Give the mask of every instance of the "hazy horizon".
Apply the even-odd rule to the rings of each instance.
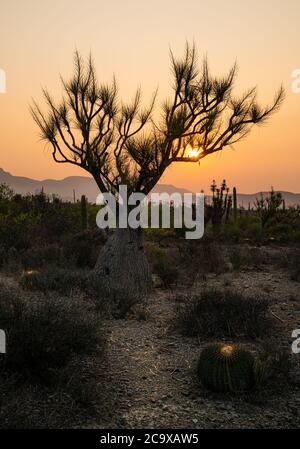
[[[200,164],[173,164],[164,175],[161,182],[195,191],[208,190],[213,178],[220,182],[224,177],[230,186],[237,186],[240,192],[268,191],[272,185],[277,190],[299,192],[300,167],[297,161],[300,139],[298,116],[300,109],[300,96],[291,92],[291,72],[300,67],[300,56],[298,48],[300,9],[300,1],[290,0],[284,4],[278,0],[254,1],[250,4],[234,0],[225,3],[217,0],[213,8],[207,3],[191,0],[184,2],[172,1],[144,3],[133,0],[127,2],[87,0],[83,3],[77,0],[51,1],[30,0],[25,3],[14,0],[8,3],[1,0],[0,35],[0,69],[5,70],[7,78],[7,94],[0,94],[0,167],[16,176],[24,176],[35,179],[61,179],[70,175],[88,176],[84,171],[68,165],[56,164],[38,136],[38,131],[29,113],[30,98],[41,99],[41,87],[47,86],[57,100],[61,96],[59,73],[68,78],[72,74],[73,55],[76,48],[86,57],[91,50],[100,79],[109,82],[114,73],[120,85],[120,97],[131,98],[137,86],[141,86],[146,102],[158,85],[159,91],[156,114],[162,101],[171,94],[170,80],[169,47],[178,55],[182,54],[186,40],[195,41],[200,57],[207,54],[212,72],[217,75],[225,74],[236,59],[239,67],[236,85],[237,94],[254,85],[258,86],[259,103],[270,103],[277,88],[283,83],[286,90],[286,99],[280,111],[272,117],[266,126],[255,128],[246,140],[218,154],[206,157]]]
[[[73,174],[59,178],[37,178],[29,177],[25,175],[16,175],[7,171],[2,167],[0,167],[0,176],[2,170],[7,173],[8,173],[14,177],[18,177],[27,178],[30,180],[40,182],[52,181],[57,182],[63,181],[68,178],[73,177],[80,177],[82,176],[93,180],[92,176],[88,174],[87,175]],[[200,189],[196,192],[197,191],[191,189],[187,189],[186,187],[175,182],[173,183],[169,183],[162,181],[157,182],[157,186],[163,185],[177,187],[175,188],[191,191],[192,193],[196,193],[204,190],[204,193],[208,195],[211,194],[209,185],[206,190]],[[273,186],[270,186],[270,188],[264,190],[250,191],[238,191],[238,195],[254,195],[262,192],[264,193],[269,192]],[[300,191],[290,191],[278,188],[275,188],[274,190],[279,192],[292,193],[290,194],[300,195]],[[232,188],[237,186],[229,185],[230,191],[232,191]],[[222,180],[216,180],[218,185]],[[0,181],[1,183],[1,178]]]

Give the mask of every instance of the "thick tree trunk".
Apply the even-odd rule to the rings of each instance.
[[[152,287],[152,282],[150,268],[144,251],[143,236],[143,229],[135,229],[128,228],[124,229],[116,229],[113,235],[109,238],[99,255],[95,268],[95,273],[100,279],[106,289],[114,296],[121,294],[125,294],[131,296],[143,296],[150,292]]]

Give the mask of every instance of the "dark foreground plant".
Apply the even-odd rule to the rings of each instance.
[[[73,292],[79,291],[90,298],[96,306],[98,312],[101,312],[101,315],[105,315],[116,318],[124,318],[134,305],[142,301],[143,298],[139,295],[130,293],[126,291],[116,293],[111,291],[105,286],[100,278],[92,270],[70,270],[51,267],[45,270],[31,270],[23,272],[19,282],[20,286],[25,290],[32,291],[39,291],[44,293],[51,292],[57,292],[65,295],[69,295]]]
[[[101,330],[101,322],[93,304],[83,297],[78,295],[71,298],[60,297],[55,294],[45,296],[26,294],[18,290],[0,286],[0,328],[6,332],[7,340],[7,352],[0,360],[0,372],[7,372],[31,381],[51,382],[56,369],[65,366],[75,354],[92,354],[97,350],[100,355],[104,342]]]
[[[215,289],[206,289],[201,293],[179,298],[179,302],[177,314],[180,327],[184,333],[191,336],[214,337],[232,337],[255,338],[264,334],[267,328],[271,323],[269,312],[269,303],[268,299],[262,296],[250,296],[228,289],[221,290]]]
[[[201,353],[198,363],[197,371],[199,378],[204,386],[211,390],[218,392],[236,392],[248,390],[254,387],[255,381],[255,363],[254,358],[250,352],[236,345],[225,343],[215,343],[207,346]]]

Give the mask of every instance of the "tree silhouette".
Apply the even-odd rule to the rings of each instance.
[[[75,73],[69,81],[62,79],[63,99],[59,104],[55,102],[47,90],[43,90],[48,112],[44,113],[35,101],[31,108],[32,116],[40,129],[42,138],[51,144],[53,159],[59,163],[69,163],[81,167],[92,175],[101,192],[110,192],[118,198],[118,185],[126,184],[129,192],[140,192],[148,194],[160,179],[164,172],[172,163],[181,162],[196,163],[203,158],[243,139],[249,132],[252,126],[265,123],[269,116],[278,109],[283,99],[283,88],[279,89],[271,105],[263,107],[256,102],[256,88],[252,88],[239,97],[234,97],[233,88],[237,70],[235,64],[224,78],[211,76],[206,58],[198,67],[195,46],[186,45],[183,58],[176,58],[171,51],[171,66],[173,81],[173,98],[163,103],[160,120],[154,120],[153,113],[156,97],[155,93],[148,107],[143,108],[141,102],[141,91],[137,90],[133,100],[129,105],[119,101],[117,85],[114,78],[110,85],[98,83],[96,72],[91,56],[86,64],[76,51],[75,56]],[[107,279],[109,286],[124,285],[146,290],[150,284],[149,270],[142,249],[141,230],[118,230],[100,254],[96,270]],[[191,148],[197,149],[189,155]]]

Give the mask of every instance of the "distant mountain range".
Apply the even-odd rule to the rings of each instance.
[[[49,195],[54,194],[65,200],[73,201],[75,192],[75,198],[80,199],[81,195],[86,195],[90,202],[95,202],[97,196],[99,192],[98,188],[95,182],[92,178],[83,176],[72,176],[59,180],[50,179],[40,180],[35,180],[27,177],[15,176],[7,172],[0,168],[0,183],[6,183],[17,193],[25,194],[30,193],[37,193],[43,188],[44,192]],[[254,200],[262,195],[264,196],[268,195],[268,192],[258,192],[251,194],[238,193],[238,205],[247,208],[249,204],[253,206]],[[168,184],[158,184],[153,190],[153,192],[161,193],[164,192],[171,194],[177,192],[183,194],[191,191]],[[282,195],[285,200],[286,206],[300,205],[300,193],[296,193],[281,191]]]

